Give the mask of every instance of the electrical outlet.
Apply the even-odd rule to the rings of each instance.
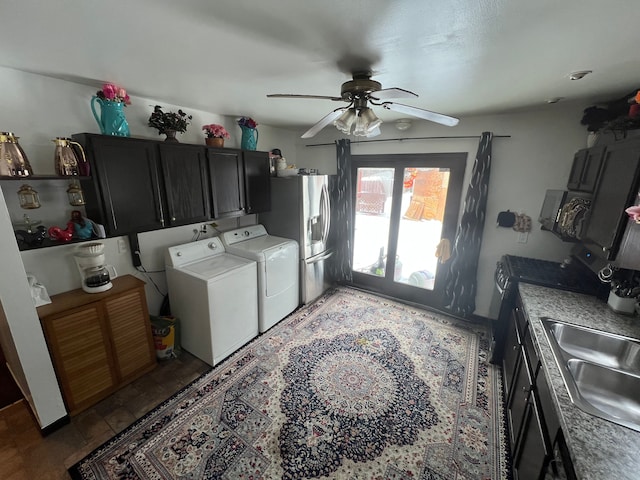
[[[119,238],[118,241],[117,246],[118,244],[118,252],[121,253],[126,253],[128,250],[126,242],[124,238]]]
[[[517,243],[521,243],[523,244],[527,243],[528,239],[528,232],[519,232],[518,235],[517,239]]]

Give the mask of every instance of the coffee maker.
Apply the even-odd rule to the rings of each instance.
[[[82,284],[82,288],[85,292],[92,293],[99,293],[111,289],[113,285],[111,280],[117,277],[117,272],[113,266],[105,263],[104,244],[99,242],[93,242],[80,245],[76,250],[74,256],[76,264],[80,273]]]

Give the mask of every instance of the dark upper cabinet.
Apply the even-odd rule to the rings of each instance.
[[[596,187],[600,171],[603,163],[605,150],[604,146],[591,147],[593,148],[579,150],[575,155],[567,186],[568,190],[573,190],[590,193],[593,193]]]
[[[204,148],[199,146],[167,143],[159,143],[158,148],[166,202],[166,215],[167,225],[174,226],[205,221],[211,218],[210,211],[209,179],[207,173],[206,158]]]
[[[241,150],[207,148],[207,158],[209,166],[210,182],[213,200],[213,208],[214,218],[222,218],[243,215],[245,211],[244,170]]]
[[[270,211],[271,207],[270,200],[271,196],[270,167],[268,152],[250,151],[243,151],[243,157],[245,180],[245,195],[246,203],[245,207],[246,213],[252,214]]]
[[[585,236],[586,240],[602,250],[606,259],[611,260],[615,258],[628,218],[624,210],[633,204],[638,192],[638,183],[640,160],[640,140],[635,140],[620,142],[607,146],[597,186],[593,198],[589,222]]]
[[[86,198],[86,211],[89,218],[104,225],[109,236],[123,235],[131,232],[153,230],[165,227],[163,202],[161,197],[160,180],[157,169],[158,151],[156,142],[127,138],[88,134],[77,134],[72,137],[84,146],[91,166],[92,178],[80,181]]]
[[[226,149],[207,148],[207,152],[213,197],[213,210],[215,218],[220,218],[265,212],[270,210],[270,190],[271,186],[269,158],[267,152]]]
[[[86,199],[86,211],[89,218],[104,225],[109,236],[115,236],[160,229],[166,227],[190,224],[220,218],[263,212],[270,210],[270,177],[268,153],[264,152],[209,148],[204,146],[82,133],[72,137],[84,146],[90,164],[92,176],[80,180]]]

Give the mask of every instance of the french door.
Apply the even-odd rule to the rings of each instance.
[[[448,239],[452,249],[459,215],[463,179],[467,153],[444,153],[440,154],[409,154],[352,156],[353,202],[354,233],[352,257],[353,281],[355,285],[401,299],[441,308],[446,269],[446,265],[439,262],[436,252],[442,239]]]

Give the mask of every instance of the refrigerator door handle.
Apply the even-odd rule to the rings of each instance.
[[[326,183],[322,185],[321,196],[321,209],[323,225],[323,230],[322,241],[325,246],[327,244],[330,226],[330,204],[327,186]]]
[[[306,260],[305,263],[310,264],[316,263],[327,259],[331,257],[333,255],[333,251],[323,255],[316,258],[315,257],[311,259]]]

